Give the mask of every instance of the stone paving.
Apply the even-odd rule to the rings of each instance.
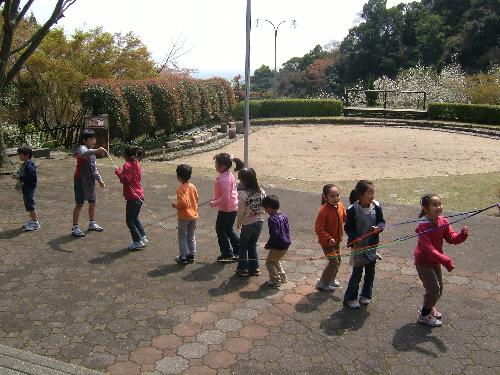
[[[294,244],[284,265],[290,280],[279,289],[265,289],[261,285],[266,278],[265,265],[261,263],[262,276],[243,279],[234,276],[235,264],[223,265],[214,262],[218,252],[214,226],[216,212],[207,206],[214,182],[193,178],[200,192],[201,216],[197,230],[198,258],[193,265],[179,266],[173,260],[177,252],[175,210],[169,208],[168,195],[175,194],[176,176],[152,172],[144,172],[146,203],[166,227],[162,228],[144,208],[141,215],[150,239],[149,248],[132,253],[125,248],[131,240],[124,221],[124,203],[119,185],[108,162],[100,168],[108,187],[98,191],[98,222],[106,228],[103,233],[88,233],[84,239],[74,239],[69,234],[73,204],[72,175],[75,160],[69,158],[62,160],[38,160],[39,186],[36,196],[42,230],[26,234],[19,229],[26,219],[21,197],[15,193],[7,176],[0,176],[0,344],[111,374],[321,374],[422,374],[498,374],[500,370],[500,261],[497,255],[500,236],[498,217],[478,216],[467,220],[472,235],[463,245],[445,248],[454,257],[457,267],[453,273],[445,275],[445,290],[439,306],[444,315],[444,327],[432,329],[415,323],[423,291],[413,266],[412,255],[414,240],[401,243],[382,252],[385,259],[377,264],[373,304],[355,311],[342,306],[342,290],[331,293],[315,291],[314,284],[324,265],[323,260],[307,260],[321,254],[312,230],[320,195],[267,188],[281,197],[283,211],[289,214]],[[412,207],[389,205],[383,208],[387,221],[393,223],[414,218],[418,211]],[[387,228],[383,240],[414,232],[414,224]],[[346,286],[350,271],[345,257],[338,278]],[[267,240],[266,226],[260,241]]]

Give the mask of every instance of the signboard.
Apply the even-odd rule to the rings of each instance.
[[[96,134],[96,143],[95,148],[102,147],[108,150],[109,148],[109,123],[107,114],[101,114],[103,115],[89,116],[85,117],[85,129],[92,129]]]

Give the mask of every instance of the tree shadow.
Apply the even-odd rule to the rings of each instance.
[[[205,262],[199,267],[193,270],[187,275],[182,277],[186,281],[191,282],[206,281],[210,281],[215,279],[217,274],[224,269],[224,265],[218,262],[209,263]]]
[[[220,296],[234,292],[235,292],[247,285],[249,282],[249,277],[242,278],[242,277],[236,275],[232,275],[232,276],[222,282],[218,287],[208,289],[208,294],[213,297]]]
[[[392,341],[392,344],[395,349],[399,351],[414,351],[432,357],[437,358],[438,354],[430,350],[420,347],[419,345],[429,342],[433,343],[438,350],[442,353],[447,352],[447,347],[439,337],[429,335],[433,331],[433,327],[416,323],[409,323],[397,329]]]
[[[328,301],[341,302],[343,298],[333,292],[316,291],[316,292],[307,295],[302,298],[295,306],[296,311],[302,313],[310,313],[318,310],[321,305]]]
[[[370,314],[364,305],[358,309],[352,309],[344,305],[343,308],[332,314],[329,319],[324,319],[320,324],[320,329],[321,327],[327,336],[340,336],[344,335],[345,331],[356,331],[360,329]]]
[[[23,229],[21,228],[15,228],[17,229],[8,230],[1,232],[0,233],[0,240],[5,240],[12,239],[18,236],[23,233]]]
[[[62,248],[61,246],[72,242],[76,240],[77,240],[77,238],[71,235],[66,235],[51,240],[47,243],[54,251],[68,253],[73,253],[73,251],[67,250]]]
[[[131,251],[127,248],[125,248],[115,252],[101,252],[102,255],[98,257],[89,260],[88,263],[93,264],[110,264],[116,260],[124,257],[130,253]]]
[[[154,270],[148,272],[147,275],[150,277],[160,277],[165,276],[172,273],[176,273],[184,269],[187,266],[176,263],[172,264],[169,264],[161,266]]]

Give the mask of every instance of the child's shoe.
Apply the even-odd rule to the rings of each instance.
[[[286,274],[279,274],[281,283],[287,283],[287,278]]]
[[[331,283],[326,285],[320,282],[322,281],[318,280],[315,287],[316,289],[324,291],[334,291],[336,288]]]
[[[239,259],[232,256],[227,256],[221,255],[217,257],[217,261],[223,263],[227,263],[236,261]]]
[[[32,221],[30,220],[29,220],[24,224],[23,224],[22,228],[25,229],[26,229],[26,227],[30,225]]]
[[[347,300],[349,301],[345,301],[346,305],[350,308],[352,309],[356,309],[360,308],[360,305],[358,301],[356,300]]]
[[[275,282],[268,280],[263,283],[263,286],[270,288],[279,288],[281,286],[281,282]]]
[[[149,239],[148,241],[147,236],[143,236],[141,239],[145,246],[147,246],[149,243]]]
[[[442,319],[442,315],[438,310],[433,307],[431,311],[431,313],[436,319],[440,320]]]
[[[131,242],[128,247],[129,250],[137,250],[145,247],[145,245],[142,241],[135,242]]]
[[[255,276],[259,276],[260,274],[260,270],[258,269],[253,270],[249,271],[250,275]]]
[[[236,269],[235,274],[238,276],[244,277],[248,277],[250,274],[248,270],[240,269]]]
[[[29,223],[28,222],[24,228],[24,231],[34,231],[40,229],[41,227],[38,221],[35,222],[31,221]]]
[[[429,315],[423,316],[420,313],[417,319],[417,322],[422,323],[428,325],[432,327],[440,327],[442,324],[442,322],[432,315],[432,313],[427,314]]]
[[[367,305],[371,303],[371,299],[367,298],[363,296],[360,296],[359,301],[359,303],[363,305]]]
[[[376,253],[376,259],[382,261],[383,259],[383,257],[378,253]]]
[[[184,264],[182,265],[188,264],[188,263],[187,259],[180,256],[178,256],[175,258],[175,262],[179,264]]]
[[[195,255],[193,254],[188,254],[186,258],[187,262],[190,263],[194,263],[195,259]]]
[[[98,225],[95,221],[91,221],[88,226],[88,230],[91,231],[102,232],[104,229]],[[144,246],[144,243],[143,244]]]
[[[77,237],[84,237],[85,235],[86,234],[82,231],[80,229],[78,226],[73,226],[72,230],[71,232],[72,236]]]
[[[332,285],[336,288],[341,288],[339,281],[336,279],[334,281],[330,283]]]

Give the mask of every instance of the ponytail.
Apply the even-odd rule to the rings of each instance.
[[[234,171],[237,172],[241,171],[242,170],[245,168],[245,164],[244,163],[241,159],[233,157],[232,160],[235,164]]]
[[[356,191],[357,190],[353,190],[350,192],[349,199],[349,204],[351,204],[351,205],[358,201],[359,197],[359,196]]]
[[[420,204],[422,208],[420,213],[417,217],[421,218],[427,214],[423,208],[423,207],[428,208],[431,200],[432,198],[436,197],[441,198],[436,194],[434,194],[430,193],[432,194],[427,194],[423,196],[420,200]]]

